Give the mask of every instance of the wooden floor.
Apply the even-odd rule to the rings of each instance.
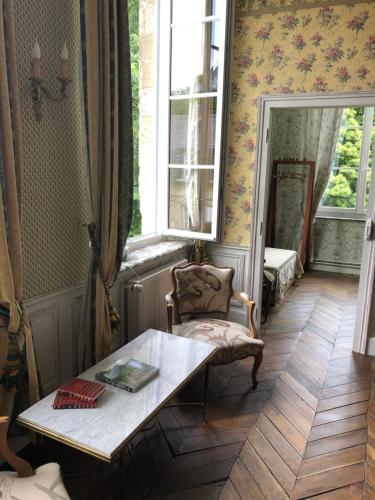
[[[346,499],[375,498],[375,417],[375,393],[368,412],[371,370],[370,358],[351,354],[351,350],[358,280],[351,277],[313,272],[307,274],[289,292],[283,307],[273,308],[263,331],[265,354],[256,391],[250,390],[251,359],[215,368],[210,380],[210,401],[208,418],[205,422],[199,409],[177,408],[163,410],[155,422],[135,439],[128,451],[114,468],[63,446],[48,443],[42,454],[30,449],[25,452],[35,465],[54,459],[61,463],[65,482],[73,500],[140,499],[215,500],[307,498]],[[179,397],[184,401],[201,399],[204,378],[199,375]],[[367,411],[369,422],[369,434],[367,426]]]
[[[321,274],[309,274],[295,287],[284,307],[273,316],[265,331],[267,340],[273,336],[283,341],[298,336],[294,347],[268,401],[264,406],[248,436],[221,495],[221,500],[249,499],[324,498],[331,499],[348,498],[352,499],[375,498],[372,477],[365,483],[367,448],[367,417],[371,371],[370,358],[351,353],[357,286],[356,281],[341,276],[331,276],[328,281]],[[275,356],[280,348],[275,343]]]

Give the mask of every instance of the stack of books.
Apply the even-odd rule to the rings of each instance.
[[[73,378],[59,387],[56,394],[52,407],[55,409],[69,409],[92,408],[96,408],[97,399],[105,390],[105,386],[99,383],[78,378]]]

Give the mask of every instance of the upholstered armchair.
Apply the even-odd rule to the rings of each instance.
[[[245,293],[234,292],[232,286],[234,268],[222,268],[207,264],[192,263],[182,267],[175,267],[171,270],[174,287],[173,291],[166,296],[168,319],[168,332],[177,335],[212,344],[218,349],[210,360],[209,365],[217,365],[226,364],[252,356],[255,358],[252,370],[253,389],[257,384],[257,373],[262,361],[264,342],[259,339],[253,319],[253,312],[255,304]],[[240,324],[228,321],[228,317],[231,298],[244,302],[248,309],[248,328]]]
[[[45,500],[50,499],[69,500],[70,498],[64,486],[60,471],[60,466],[56,463],[49,463],[41,466],[34,470],[28,462],[15,455],[9,448],[7,444],[7,434],[9,422],[9,417],[0,417],[0,456],[17,472],[0,471],[0,496],[2,500]]]

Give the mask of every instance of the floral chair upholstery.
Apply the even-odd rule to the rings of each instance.
[[[182,267],[174,267],[171,272],[174,285],[174,290],[166,296],[168,317],[168,332],[214,345],[218,349],[208,363],[212,365],[226,364],[252,355],[255,359],[252,371],[253,389],[257,384],[256,376],[262,360],[264,343],[258,337],[257,331],[253,321],[253,310],[255,305],[245,293],[234,292],[232,286],[234,268],[222,268],[207,264],[192,263]],[[240,324],[228,321],[230,302],[232,297],[243,302],[248,306],[249,329]],[[174,312],[174,324],[172,322]]]
[[[6,471],[0,472],[0,496],[1,500],[49,500],[53,499],[58,500],[71,500],[64,486],[61,475],[60,466],[56,463],[49,463],[41,466],[34,470],[28,462],[16,456],[7,446],[7,433],[9,422],[9,417],[0,417],[0,456],[13,467],[16,472],[10,472]]]

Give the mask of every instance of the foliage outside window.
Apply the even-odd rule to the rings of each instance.
[[[339,212],[341,208],[346,212],[364,214],[367,208],[373,161],[374,161],[375,127],[374,108],[352,107],[344,109],[339,131],[335,155],[333,160],[330,178],[328,184],[321,201],[321,209]]]
[[[132,226],[129,233],[129,238],[142,234],[142,216],[140,210],[139,177],[139,4],[139,0],[129,0],[128,8],[129,20],[129,31],[130,45],[131,67],[132,101],[133,135],[134,153],[134,158],[133,169],[134,173],[133,192],[133,217]]]

